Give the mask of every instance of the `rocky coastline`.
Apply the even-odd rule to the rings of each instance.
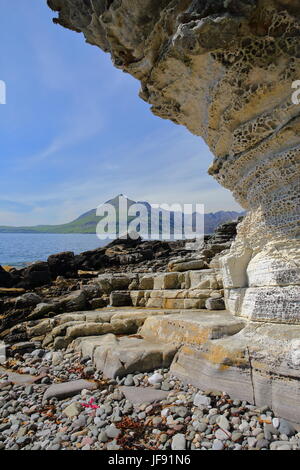
[[[104,378],[102,373],[96,371],[89,356],[82,356],[73,349],[55,352],[38,348],[24,354],[17,354],[5,364],[11,369],[5,372],[0,367],[0,450],[58,451],[63,450],[106,450],[110,451],[135,450],[163,451],[230,450],[300,450],[300,435],[286,420],[276,417],[268,407],[258,408],[244,401],[231,399],[225,392],[210,390],[200,391],[195,387],[183,383],[171,374],[168,368],[159,369],[149,373],[138,372],[114,379]]]
[[[230,192],[247,213],[241,224],[222,227],[195,252],[180,244],[117,241],[103,249],[77,256],[64,252],[20,271],[0,269],[0,339],[7,344],[7,361],[2,372],[0,397],[4,400],[0,425],[0,441],[3,448],[39,446],[46,448],[69,446],[86,449],[104,447],[114,450],[126,448],[193,449],[299,449],[300,409],[300,277],[299,104],[293,100],[293,86],[300,78],[300,6],[293,0],[143,0],[47,0],[47,4],[55,13],[54,23],[83,35],[87,42],[109,53],[115,66],[139,80],[141,84],[140,98],[149,103],[154,114],[186,127],[193,134],[203,138],[215,156],[208,173]],[[33,386],[23,389],[19,381],[26,373]],[[35,403],[25,404],[32,392]],[[60,429],[64,439],[54,441]],[[45,429],[38,419],[45,416]],[[134,403],[141,392],[142,403]],[[96,414],[86,416],[86,408]]]
[[[0,449],[11,450],[247,450],[300,450],[300,429],[266,405],[262,406],[230,394],[224,389],[216,387],[200,387],[176,371],[179,351],[186,345],[196,346],[210,339],[232,336],[244,328],[244,321],[230,316],[225,309],[223,288],[219,270],[220,257],[226,254],[235,238],[237,222],[229,222],[220,226],[212,236],[206,238],[201,250],[192,253],[183,242],[148,242],[119,239],[100,249],[77,256],[69,252],[51,256],[46,263],[37,263],[19,272],[9,271],[9,287],[1,287],[0,339],[6,344],[6,360],[0,365]]]

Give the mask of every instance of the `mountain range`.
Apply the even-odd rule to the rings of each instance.
[[[96,215],[96,209],[92,209],[76,218],[75,220],[65,224],[55,225],[48,225],[26,226],[19,227],[9,226],[0,226],[0,233],[45,233],[68,234],[72,233],[85,234],[95,234],[97,224],[101,221],[102,217]],[[214,213],[206,213],[204,216],[204,228],[205,234],[211,234],[221,224],[228,221],[236,220],[239,216],[244,215],[244,212],[230,211],[219,211]],[[127,200],[128,207],[136,203],[136,202],[121,194],[105,203],[115,206],[118,221],[119,199],[123,198]],[[145,206],[149,212],[151,206],[147,201],[139,201],[139,203]],[[154,232],[161,231],[161,225],[156,227]],[[171,225],[174,215],[179,213],[171,212]],[[128,221],[131,222],[135,217],[128,217]],[[157,208],[154,212],[159,210]],[[192,227],[192,220],[190,224]],[[168,211],[162,211],[165,213]]]

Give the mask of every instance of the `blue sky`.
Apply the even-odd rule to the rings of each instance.
[[[240,210],[229,192],[221,188],[207,173],[212,156],[203,140],[191,135],[187,130],[152,115],[147,104],[138,98],[139,84],[136,80],[113,67],[109,57],[97,48],[86,44],[82,35],[64,29],[52,23],[53,12],[46,6],[46,0],[13,0],[1,0],[0,29],[1,33],[0,79],[5,81],[7,88],[7,105],[0,105],[1,143],[0,148],[0,225],[27,225],[68,222],[83,213],[122,192],[135,200],[146,200],[152,203],[204,203],[206,212],[221,210]]]

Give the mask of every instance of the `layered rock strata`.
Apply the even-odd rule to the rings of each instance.
[[[110,53],[116,66],[140,80],[142,85],[140,96],[151,105],[154,114],[185,126],[194,134],[203,137],[216,157],[208,172],[235,195],[236,200],[249,212],[239,228],[236,240],[230,250],[217,264],[221,261],[227,306],[231,312],[248,320],[250,325],[228,339],[209,339],[202,345],[183,345],[173,362],[172,368],[177,374],[204,386],[219,386],[231,390],[255,403],[274,405],[282,415],[299,423],[299,354],[300,286],[299,188],[300,108],[292,99],[294,81],[300,79],[300,6],[293,0],[139,0],[48,0],[49,6],[60,13],[54,22],[83,34],[88,42]]]
[[[115,65],[142,81],[141,97],[152,105],[152,110],[156,115],[186,126],[191,132],[204,138],[216,157],[209,171],[221,184],[232,191],[235,197],[249,213],[240,228],[238,239],[223,263],[224,276],[229,308],[237,314],[241,313],[254,320],[295,323],[299,322],[300,247],[299,232],[299,106],[292,103],[292,83],[300,77],[300,7],[290,0],[216,0],[212,1],[174,0],[154,1],[48,0],[49,7],[60,12],[55,22],[83,34],[88,42],[110,53]]]

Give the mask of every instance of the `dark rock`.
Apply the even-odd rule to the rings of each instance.
[[[49,269],[48,263],[39,261],[22,270],[22,279],[20,283],[19,281],[18,287],[29,289],[46,285],[51,283],[51,275]]]
[[[95,298],[90,301],[90,303],[92,310],[93,310],[105,307],[108,305],[108,301],[106,299],[102,298]]]
[[[13,279],[10,273],[4,270],[2,266],[0,266],[0,287],[12,287],[13,283]]]
[[[21,352],[22,354],[26,352],[31,352],[37,348],[33,342],[20,342],[22,343],[17,343],[10,347],[13,352]]]
[[[124,292],[117,291],[113,291],[115,292],[111,292],[110,297],[110,305],[113,306],[117,307],[122,306],[132,306],[132,300],[129,292],[122,291]]]
[[[41,297],[34,293],[30,292],[22,295],[18,297],[15,301],[15,308],[19,309],[21,308],[34,307],[38,304],[42,302],[42,301]]]
[[[101,296],[102,292],[100,288],[97,284],[93,284],[82,287],[82,290],[84,293],[87,300],[90,300],[98,298]]]
[[[58,275],[67,278],[77,277],[77,264],[75,256],[73,252],[63,252],[49,256],[47,261],[49,266],[50,274],[51,272],[52,279],[56,279]]]
[[[76,311],[85,310],[87,306],[86,296],[84,291],[80,290],[77,290],[59,299],[58,300],[58,304],[60,309],[65,311],[66,312],[72,312]]]

